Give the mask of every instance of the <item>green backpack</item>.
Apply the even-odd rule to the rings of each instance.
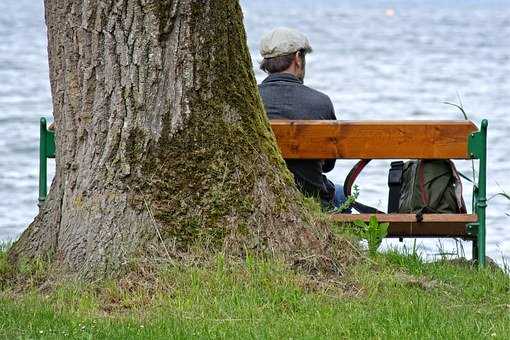
[[[398,213],[466,213],[466,207],[462,195],[462,185],[459,174],[451,160],[412,160],[403,164]]]
[[[451,160],[412,160],[405,163],[401,161],[391,163],[388,179],[389,190],[388,213],[414,213],[418,214],[437,213],[466,213],[466,207],[462,195],[462,185],[459,174]],[[355,180],[370,160],[362,160],[355,165],[346,178],[344,185],[344,193],[347,198],[351,195],[351,189]],[[384,213],[374,208],[354,201],[352,207],[360,213]]]

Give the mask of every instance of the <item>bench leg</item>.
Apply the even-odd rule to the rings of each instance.
[[[485,210],[486,204],[483,200],[479,200],[476,204],[478,215],[478,223],[468,224],[467,227],[467,232],[472,238],[472,257],[475,262],[481,267],[485,266],[486,262],[486,221]]]
[[[47,193],[47,161],[46,157],[47,151],[47,143],[46,132],[47,134],[46,119],[41,117],[40,122],[40,133],[39,156],[39,195],[38,199],[40,208],[46,199]]]
[[[481,124],[480,139],[479,176],[479,188],[476,205],[477,209],[477,213],[479,220],[479,228],[477,237],[478,249],[478,263],[480,267],[486,266],[486,215],[487,199],[486,195],[487,151],[487,130],[488,122],[484,119]]]
[[[472,241],[472,259],[477,263],[478,263],[479,257],[478,248],[479,250],[478,243],[478,238],[473,240]]]
[[[479,233],[478,233],[476,241],[477,245],[477,259],[480,267],[482,267],[486,265],[486,232],[485,227],[486,229],[485,222],[485,208],[484,208],[480,210],[484,211],[483,212],[479,218],[480,218],[480,222]]]
[[[473,159],[477,158],[479,161],[478,186],[475,186],[473,201],[474,205],[473,210],[478,214],[478,229],[474,243],[476,243],[476,258],[480,267],[485,266],[486,260],[485,246],[486,238],[486,215],[487,199],[486,195],[487,153],[487,135],[488,121],[484,119],[481,124],[480,131],[470,135],[468,146],[470,154]],[[475,247],[473,247],[473,251],[475,256]]]

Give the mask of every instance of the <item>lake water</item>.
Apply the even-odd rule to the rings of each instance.
[[[440,0],[418,1],[381,1],[285,0],[275,1],[243,0],[249,45],[255,67],[260,59],[257,49],[259,39],[265,31],[277,26],[289,26],[303,31],[310,39],[315,52],[308,57],[306,84],[328,94],[333,102],[339,119],[462,119],[459,111],[442,103],[457,102],[459,94],[470,118],[478,123],[484,118],[489,119],[489,197],[504,190],[510,193],[510,152],[505,140],[510,134],[510,1],[452,1]],[[37,213],[38,117],[51,115],[51,105],[42,1],[24,0],[1,0],[0,5],[0,240],[16,239]],[[487,242],[489,255],[502,263],[502,256],[510,257],[510,218],[504,213],[510,213],[510,201],[495,197],[489,201]],[[360,201],[385,209],[387,197],[386,178],[389,161],[374,161],[362,174],[358,183],[361,191]],[[457,252],[458,245],[451,241],[426,240],[417,242],[429,256],[434,257],[440,249]],[[339,161],[330,176],[335,182],[342,182],[353,161]],[[470,162],[462,161],[456,164],[464,172],[469,174]],[[466,202],[470,202],[470,186],[465,182]],[[256,69],[257,80],[261,81],[265,75]],[[393,241],[385,246],[399,245]],[[463,244],[468,254],[470,246]]]

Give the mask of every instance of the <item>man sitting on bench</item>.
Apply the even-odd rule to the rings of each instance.
[[[259,67],[269,75],[258,87],[267,113],[270,119],[309,120],[336,120],[333,104],[327,95],[303,85],[305,73],[305,55],[312,51],[308,39],[298,31],[286,28],[277,28],[263,36],[260,45],[260,54],[264,58]],[[345,201],[342,187],[334,184],[323,174],[333,170],[336,160],[331,160],[286,160],[287,167],[293,173],[296,184],[302,193],[319,199],[325,209],[339,208]]]

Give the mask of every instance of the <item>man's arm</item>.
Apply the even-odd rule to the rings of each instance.
[[[334,169],[335,164],[336,160],[337,159],[328,159],[323,161],[322,169],[323,173],[327,173]]]
[[[322,169],[323,173],[327,173],[334,169],[336,159],[329,159],[323,161]],[[328,98],[329,100],[330,112],[328,116],[328,119],[331,120],[336,120],[336,117],[334,107],[330,99]]]

